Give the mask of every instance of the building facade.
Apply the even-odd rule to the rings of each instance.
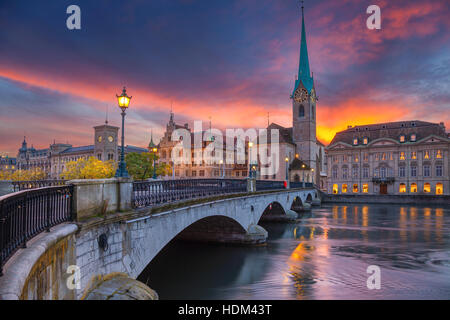
[[[450,139],[443,123],[438,124],[421,121],[402,121],[350,127],[346,130],[337,133],[326,150],[328,155],[328,175],[327,192],[337,194],[441,194],[450,195],[449,163]]]
[[[118,144],[118,127],[110,126],[106,120],[105,124],[94,127],[94,144],[85,146],[81,146],[75,147],[70,144],[64,144],[55,142],[45,149],[35,149],[34,147],[28,148],[25,137],[17,156],[17,161],[16,168],[24,170],[39,168],[47,173],[48,178],[55,179],[59,178],[60,174],[65,170],[66,164],[71,161],[76,161],[82,158],[87,159],[91,157],[95,157],[100,160],[106,161],[110,160],[118,162],[120,159],[120,147]],[[133,146],[125,146],[125,154],[133,152],[141,153],[149,151],[147,149]]]
[[[16,158],[11,158],[7,156],[3,157],[4,156],[0,156],[0,171],[5,172],[11,173],[15,171],[16,169]]]

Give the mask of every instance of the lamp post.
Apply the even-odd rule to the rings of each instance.
[[[153,154],[154,154],[153,161],[153,174],[152,178],[155,179],[157,178],[156,171],[156,155],[158,150],[155,146],[152,150]]]
[[[288,171],[289,157],[287,157],[285,158],[286,166],[286,187],[288,190],[290,186],[289,183],[289,175]]]
[[[251,156],[253,144],[254,143],[250,141],[248,144],[249,156],[249,178],[252,178],[253,175],[252,174]]]
[[[130,101],[132,97],[128,97],[126,92],[126,88],[124,87],[121,95],[120,96],[116,95],[118,102],[119,108],[123,111],[121,112],[122,120],[122,124],[121,147],[121,152],[119,165],[116,172],[115,177],[129,177],[129,175],[126,168],[125,157],[124,152],[125,154],[124,145],[124,131],[125,117],[126,113],[125,112],[129,105]]]

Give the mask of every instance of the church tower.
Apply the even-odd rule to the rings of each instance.
[[[310,71],[304,19],[304,8],[302,3],[302,24],[299,68],[298,75],[295,81],[294,89],[291,96],[293,109],[293,130],[292,134],[296,147],[296,152],[305,163],[312,168],[316,168],[316,151],[317,147],[316,134],[316,97],[313,78]]]

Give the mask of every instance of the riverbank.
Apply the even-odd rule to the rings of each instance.
[[[422,205],[426,204],[439,205],[443,205],[450,206],[450,195],[373,195],[351,194],[344,195],[342,194],[322,194],[322,203],[344,203],[351,204],[360,203],[381,204],[379,203],[388,204],[411,204]]]

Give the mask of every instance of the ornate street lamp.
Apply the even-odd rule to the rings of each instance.
[[[155,179],[157,178],[156,171],[156,156],[158,149],[155,147],[153,147],[152,151],[154,155],[153,160],[153,174],[152,178]]]
[[[129,177],[129,175],[126,168],[125,158],[124,141],[124,131],[125,117],[126,113],[125,112],[129,105],[130,101],[132,97],[128,97],[126,92],[126,88],[124,86],[123,89],[121,96],[116,95],[120,109],[122,110],[121,114],[122,118],[122,124],[121,147],[121,152],[119,165],[116,172],[115,177]]]
[[[254,143],[250,141],[248,144],[249,160],[249,178],[252,178],[253,174],[252,176],[252,171],[251,156],[253,144]]]
[[[289,165],[289,157],[287,157],[285,158],[286,166],[286,188],[288,189],[290,187],[289,182],[288,163]]]

